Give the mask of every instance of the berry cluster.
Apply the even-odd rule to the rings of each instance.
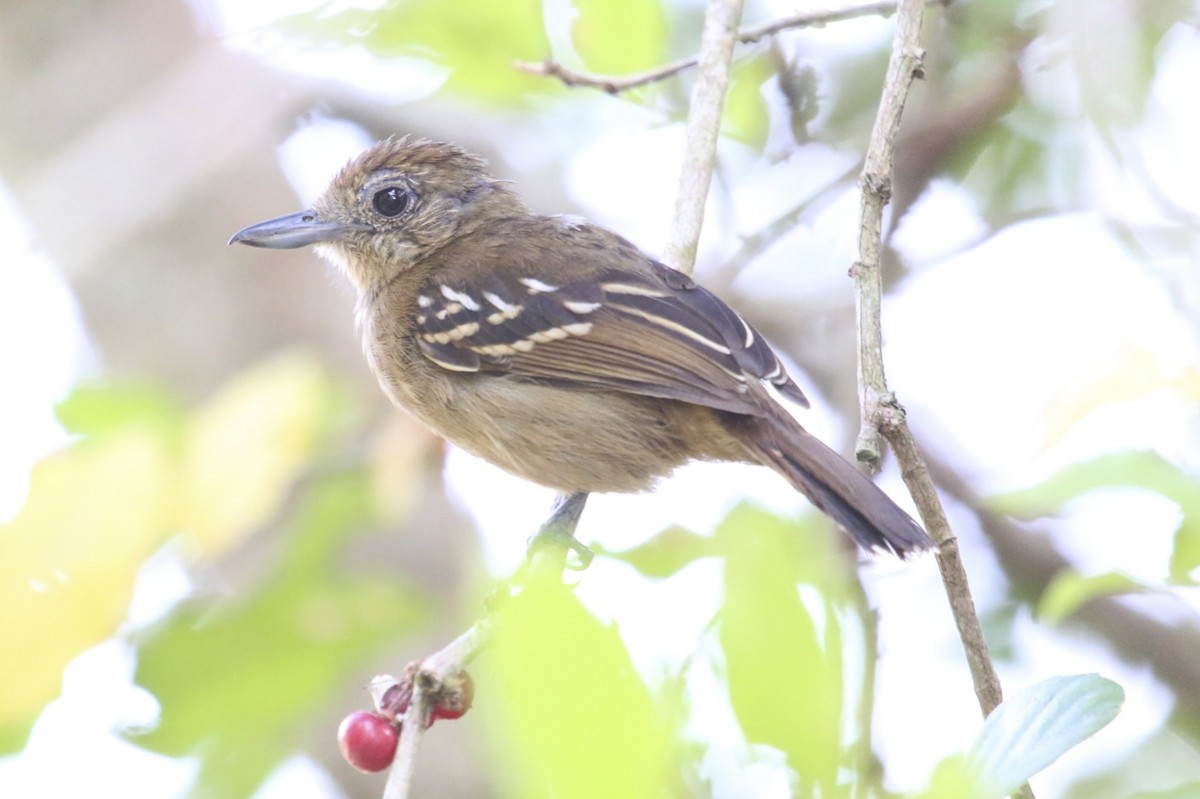
[[[414,681],[417,677],[420,664],[411,662],[399,679],[388,677],[376,681],[376,685],[391,683],[380,693],[376,692],[376,711],[356,711],[346,717],[339,726],[338,737],[340,751],[349,764],[360,771],[371,773],[386,769],[394,758],[403,719],[411,704]],[[456,719],[465,714],[472,704],[474,691],[473,682],[467,672],[461,671],[428,690],[430,712],[425,724],[426,729],[439,719]]]

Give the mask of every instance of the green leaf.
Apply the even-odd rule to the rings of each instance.
[[[1074,570],[1068,569],[1057,573],[1041,596],[1036,609],[1036,616],[1047,623],[1055,623],[1061,621],[1072,614],[1088,601],[1100,597],[1143,591],[1148,589],[1128,576],[1119,572],[1109,572],[1097,575],[1085,576]]]
[[[1061,147],[1054,149],[1054,136],[1062,135],[1063,125],[1047,111],[1021,98],[1000,122],[984,129],[976,140],[969,142],[950,160],[951,172],[979,201],[986,218],[996,224],[1007,223],[1014,215],[1044,213],[1053,206],[1052,190],[1060,190],[1066,196],[1078,193],[1078,186],[1050,186],[1047,176],[1059,175],[1065,170],[1056,166],[1051,157],[1056,154],[1066,158]],[[1067,196],[1061,201],[1069,206],[1071,197]]]
[[[965,757],[959,753],[942,760],[935,769],[928,788],[918,794],[921,799],[989,799],[981,791],[971,769],[967,766]]]
[[[742,505],[733,510],[715,533],[726,555],[725,584],[726,600],[720,617],[719,636],[725,658],[731,704],[748,741],[768,744],[782,750],[803,782],[827,790],[836,785],[840,761],[844,710],[843,645],[839,606],[845,593],[846,567],[838,563],[827,534],[782,519],[754,506]],[[810,591],[802,602],[798,582],[805,582]]]
[[[649,68],[661,62],[666,54],[667,34],[666,17],[661,4],[652,0],[574,0],[577,15],[571,30],[572,39],[576,49],[588,69],[601,74],[617,75]]]
[[[1189,389],[1200,377],[1200,370],[1166,368],[1157,355],[1146,349],[1131,346],[1123,348],[1116,354],[1074,380],[1072,386],[1056,394],[1044,412],[1047,445],[1057,444],[1081,421],[1099,409],[1114,403],[1133,401],[1166,390],[1175,391],[1191,401],[1197,398]],[[1127,230],[1113,224],[1113,236],[1130,248],[1137,248],[1136,238]],[[1154,257],[1145,251],[1137,251],[1132,257],[1142,261]]]
[[[707,536],[702,536],[678,526],[671,526],[636,547],[622,551],[607,551],[600,547],[593,545],[595,552],[627,563],[646,576],[657,578],[669,577],[699,559],[713,555],[715,551],[713,539]]]
[[[86,436],[98,436],[133,424],[153,427],[165,434],[174,434],[183,421],[183,410],[168,392],[158,387],[145,384],[102,382],[93,382],[78,385],[54,408],[57,418],[69,432]]]
[[[1175,543],[1169,567],[1170,580],[1177,583],[1194,584],[1193,572],[1200,566],[1200,475],[1186,472],[1156,453],[1147,450],[1104,455],[1089,461],[1067,467],[1036,486],[993,498],[990,502],[998,511],[1026,517],[1043,515],[1060,507],[1068,501],[1095,489],[1112,486],[1125,486],[1145,489],[1159,494],[1178,504],[1183,516],[1175,534]]]
[[[1029,518],[1060,507],[1068,501],[1097,488],[1118,485],[1146,488],[1178,501],[1191,500],[1200,504],[1200,478],[1185,473],[1156,453],[1149,451],[1134,451],[1103,455],[1092,460],[1066,467],[1036,486],[995,497],[990,501],[997,509]]]
[[[571,591],[556,579],[535,581],[498,608],[494,636],[481,677],[488,684],[476,694],[495,704],[489,718],[498,727],[490,737],[506,746],[504,772],[514,784],[510,795],[607,799],[611,797],[656,799],[667,794],[670,761],[665,727],[615,628],[600,622],[583,607]]]
[[[160,723],[153,731],[133,738],[137,744],[168,755],[200,755],[200,780],[192,795],[204,797],[249,796],[270,770],[299,746],[305,720],[324,708],[331,685],[367,682],[361,661],[413,627],[419,617],[417,601],[387,572],[344,574],[330,556],[340,539],[369,521],[369,492],[363,474],[352,473],[324,478],[309,487],[284,538],[290,549],[270,580],[257,591],[228,602],[196,602],[181,609],[139,639],[136,681],[154,694],[162,707]]]
[[[991,713],[966,757],[966,766],[972,774],[978,788],[974,795],[987,799],[1006,796],[1070,749],[1094,734],[1116,717],[1124,700],[1124,690],[1114,682],[1094,674],[1054,677],[1041,681],[1002,703]]]
[[[381,59],[404,57],[424,59],[449,70],[444,89],[484,101],[508,104],[531,92],[559,90],[557,82],[524,74],[513,67],[514,60],[540,61],[549,51],[542,20],[541,0],[461,0],[452,4],[436,0],[390,0],[379,9],[343,8],[341,3],[329,3],[316,10],[281,21],[277,27],[293,35],[323,45],[334,41],[344,46],[363,47]]]
[[[722,124],[722,133],[761,150],[766,141],[769,125],[766,103],[762,89],[764,82],[773,75],[775,70],[768,56],[764,53],[740,60],[734,64],[729,91],[725,101]]]

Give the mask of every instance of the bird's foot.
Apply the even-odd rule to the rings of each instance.
[[[587,492],[577,492],[570,494],[561,494],[557,498],[550,517],[528,541],[528,559],[531,564],[538,553],[549,547],[559,551],[565,550],[574,554],[576,558],[564,560],[564,567],[576,571],[585,570],[594,559],[594,553],[575,538],[574,534],[588,496]]]

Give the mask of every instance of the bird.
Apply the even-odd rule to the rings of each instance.
[[[279,250],[312,246],[347,277],[357,294],[356,316],[367,360],[386,396],[452,444],[501,468],[559,493],[559,511],[576,520],[589,493],[644,492],[688,461],[743,462],[771,467],[867,551],[887,551],[903,557],[934,547],[929,535],[865,474],[801,426],[787,406],[809,407],[808,400],[759,330],[690,276],[655,260],[619,234],[575,216],[534,214],[507,181],[492,177],[486,161],[454,144],[404,136],[382,140],[346,164],[309,209],[245,227],[228,242]]]

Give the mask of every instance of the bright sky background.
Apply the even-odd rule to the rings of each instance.
[[[896,243],[911,259],[936,263],[905,283],[885,304],[888,373],[918,430],[947,431],[966,453],[987,453],[970,466],[981,487],[998,490],[1029,485],[1062,465],[1120,447],[1156,447],[1177,462],[1200,468],[1195,412],[1165,393],[1105,409],[1060,442],[1048,442],[1046,397],[1065,393],[1137,351],[1152,352],[1167,373],[1200,364],[1194,329],[1160,282],[1152,280],[1091,211],[1016,225],[978,247],[959,252],[983,228],[968,196],[950,184],[938,184],[905,221]],[[932,558],[906,565],[882,557],[863,568],[864,582],[882,610],[883,662],[877,696],[877,737],[895,788],[917,788],[940,758],[965,746],[980,724]],[[100,369],[89,349],[74,301],[55,265],[31,250],[29,232],[0,185],[0,239],[8,243],[0,291],[0,370],[19,391],[0,391],[0,518],[17,510],[32,461],[65,441],[51,408],[77,378]],[[155,701],[130,683],[133,661],[121,643],[112,640],[80,656],[67,672],[63,697],[45,711],[24,754],[0,762],[0,795],[90,796],[95,785],[122,785],[128,799],[182,795],[192,775],[190,764],[154,756],[110,734],[114,724],[153,724]],[[653,252],[662,246],[682,133],[678,126],[647,128],[643,110],[612,103],[596,123],[597,136],[569,167],[567,189],[594,216]],[[674,522],[703,532],[737,500],[750,495],[778,511],[795,512],[804,502],[780,480],[747,466],[689,466],[652,496],[596,496],[580,528],[580,537],[619,550]],[[580,593],[598,613],[615,619],[646,672],[691,652],[720,599],[703,593],[718,564],[698,563],[671,579],[671,591],[631,576],[625,566],[599,559],[582,580]],[[1171,697],[1146,674],[1111,659],[1104,650],[1020,619],[1016,627],[1026,659],[1001,674],[1009,691],[1053,674],[1099,671],[1121,683],[1129,696],[1119,720],[1036,782],[1040,797],[1053,797],[1076,770],[1114,756],[1162,725]],[[1161,582],[1176,508],[1132,489],[1078,501],[1058,541],[1083,569],[1120,567],[1135,578]],[[1139,148],[1155,181],[1176,203],[1198,216],[1200,108],[1194,100],[1200,50],[1182,31],[1165,42]],[[456,451],[447,464],[452,490],[483,530],[489,562],[498,572],[512,568],[523,555],[525,537],[544,519],[551,495]],[[820,267],[780,282],[789,265],[764,257],[740,278],[743,290],[769,292],[844,291],[857,210],[849,196],[831,206],[803,243]],[[282,145],[279,160],[297,189],[297,207],[319,192],[334,169],[369,142],[345,124],[313,124]],[[1158,216],[1152,201],[1105,156],[1100,141],[1078,141],[1091,156],[1098,207],[1134,219]],[[226,2],[214,18],[236,47],[265,46],[240,32],[303,5],[299,2]],[[365,76],[372,87],[405,85],[414,95],[434,89],[440,77],[425,66],[392,65],[412,80],[374,80],[379,73],[290,55],[267,40],[280,63]],[[320,769],[300,758],[282,767],[258,798],[314,796],[314,780],[330,798],[340,795]],[[166,556],[149,567],[137,599],[151,616],[186,589],[186,578]],[[766,177],[754,192],[706,222],[706,241],[718,241],[721,225],[753,225],[773,200]],[[979,547],[968,547],[968,567],[983,605],[1001,588],[999,571]],[[829,439],[837,432],[810,380],[796,376],[816,407],[804,424]],[[822,29],[820,37],[886,36],[890,23],[865,22]],[[765,796],[785,796],[779,770],[755,765]],[[516,166],[547,157],[527,142],[504,154]],[[827,162],[805,165],[812,172],[844,170],[844,156],[830,151]],[[708,762],[718,784],[745,763]],[[1184,275],[1195,263],[1156,263],[1164,273]],[[893,497],[905,497],[893,472],[880,480]],[[701,718],[729,713],[720,703],[700,710]],[[1049,89],[1061,75],[1033,73]],[[73,768],[61,769],[63,748],[72,752]],[[968,541],[977,534],[966,524],[958,533]],[[262,209],[263,218],[293,209]],[[1197,608],[1196,592],[1179,592]]]

